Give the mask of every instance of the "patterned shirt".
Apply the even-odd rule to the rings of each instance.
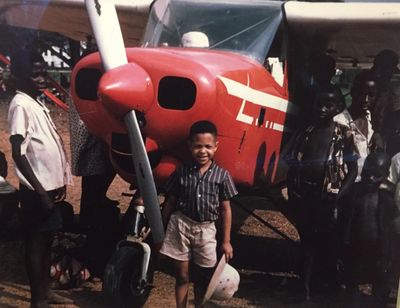
[[[113,169],[109,158],[108,147],[105,143],[95,136],[90,133],[78,113],[74,104],[71,102],[69,106],[69,113],[71,152],[72,174],[78,176],[89,176],[103,174]]]
[[[357,126],[351,115],[347,109],[342,112],[334,117],[334,121],[339,124],[347,128],[346,137],[350,137],[352,134],[354,142],[355,148],[358,155],[358,174],[355,182],[360,182],[362,170],[366,157],[370,154],[371,150],[371,139],[374,132],[372,128],[370,111],[368,111],[366,116],[368,125],[368,132],[366,137]]]
[[[209,221],[214,221],[218,219],[220,202],[230,199],[238,193],[228,171],[222,168],[213,162],[209,169],[201,176],[199,171],[199,167],[195,164],[179,166],[171,176],[167,184],[166,190],[167,194],[175,195],[178,199],[177,204],[177,209],[181,211],[185,215],[192,219],[200,222]]]
[[[304,153],[310,141],[310,135],[315,131],[315,126],[311,125],[303,132],[299,134],[294,145],[291,156],[294,161],[288,162],[291,164],[297,169],[299,166],[304,168],[311,164],[315,165],[323,163],[325,167],[323,183],[320,185],[306,181],[309,184],[313,184],[320,189],[323,197],[326,193],[337,194],[339,193],[343,181],[347,173],[347,169],[345,160],[352,160],[358,158],[354,151],[354,144],[345,146],[345,135],[344,128],[335,122],[333,132],[329,146],[328,157],[312,161],[308,160],[304,160]],[[303,185],[305,181],[302,177],[302,173],[301,170],[291,174],[295,192],[299,196],[306,192]]]

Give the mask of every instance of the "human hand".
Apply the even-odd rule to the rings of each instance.
[[[54,198],[54,202],[59,202],[64,200],[66,196],[66,186],[64,186],[56,190]]]
[[[384,142],[382,137],[380,133],[375,131],[372,136],[371,139],[370,144],[372,145],[372,149],[377,150],[383,150],[384,148]]]
[[[226,254],[225,255],[226,261],[227,262],[233,258],[233,250],[232,246],[230,242],[224,242],[221,247],[222,253]]]

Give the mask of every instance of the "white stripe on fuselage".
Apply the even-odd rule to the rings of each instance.
[[[251,88],[247,85],[238,82],[222,76],[217,77],[223,82],[227,89],[228,94],[235,96],[255,104],[264,107],[275,109],[287,113],[289,105],[289,101],[280,97],[276,96],[257,90]]]
[[[278,124],[279,123],[274,123],[273,125],[273,129],[279,131],[283,132],[284,130],[284,125]]]
[[[280,97],[276,96],[257,90],[250,88],[249,83],[249,76],[247,76],[247,85],[238,82],[222,76],[218,76],[225,86],[229,95],[235,96],[242,99],[242,103],[236,118],[236,120],[250,125],[258,125],[257,120],[253,117],[249,115],[244,113],[245,105],[247,101],[254,104],[258,105],[262,107],[270,108],[284,112],[290,112],[294,106],[287,100]],[[277,123],[271,122],[267,120],[264,126],[268,129],[272,129],[281,132],[284,130],[284,125]]]

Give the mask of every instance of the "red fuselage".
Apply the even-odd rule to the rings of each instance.
[[[170,48],[131,48],[126,50],[129,64],[111,70],[104,74],[99,54],[95,53],[84,58],[75,66],[72,76],[71,90],[77,110],[90,131],[107,142],[110,146],[114,164],[121,176],[129,180],[133,172],[126,162],[130,160],[128,140],[122,118],[131,109],[137,110],[139,120],[142,124],[142,132],[152,165],[154,177],[157,184],[162,184],[178,164],[190,158],[186,143],[190,126],[197,120],[210,120],[217,126],[218,132],[219,148],[216,154],[216,161],[230,172],[237,184],[251,186],[266,178],[267,168],[272,169],[272,179],[274,179],[279,158],[288,101],[288,93],[286,87],[281,87],[267,71],[257,62],[247,57],[227,52],[198,49]]]

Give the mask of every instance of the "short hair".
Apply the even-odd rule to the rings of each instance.
[[[319,72],[330,71],[334,70],[336,66],[336,61],[332,56],[325,54],[319,54],[313,57],[312,57],[310,66],[313,73],[315,72]]]
[[[39,63],[44,63],[45,61],[43,57],[40,53],[39,51],[35,50],[33,51],[32,52],[30,58],[31,56],[31,61],[32,63],[41,62]]]
[[[374,59],[374,66],[387,65],[395,67],[398,65],[399,59],[398,54],[394,51],[390,49],[384,49],[378,53]]]
[[[22,50],[15,51],[13,56],[11,60],[11,72],[14,77],[21,80],[25,80],[30,78],[32,74],[33,67],[33,63],[41,62],[39,63],[45,63],[44,59],[40,53],[36,50],[28,50],[20,49]]]
[[[217,134],[217,129],[215,125],[211,122],[206,120],[202,120],[196,122],[191,126],[189,134],[189,138],[192,139],[195,135],[205,133],[209,133],[215,136],[216,138]]]
[[[376,78],[372,71],[368,70],[360,72],[355,78],[354,78],[352,86],[352,89],[358,88],[364,86],[366,82],[370,81],[377,82]]]
[[[345,106],[345,98],[340,89],[340,88],[334,85],[331,84],[326,86],[323,89],[317,93],[315,97],[314,102],[315,103],[318,101],[323,100],[329,98],[335,98],[338,104],[340,112],[344,110]]]

